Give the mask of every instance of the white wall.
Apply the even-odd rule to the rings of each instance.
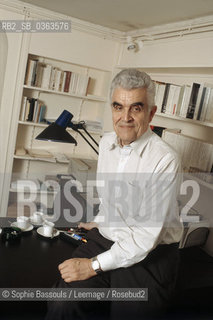
[[[4,81],[5,69],[7,60],[8,46],[8,42],[7,37],[4,32],[0,33],[0,109],[1,107],[1,101],[3,89]]]
[[[0,118],[0,137],[1,141],[0,143],[1,147],[0,158],[0,173],[1,177],[0,182],[0,200],[4,199],[8,192],[4,194],[5,189],[3,185],[7,179],[10,173],[7,169],[6,166],[8,159],[8,155],[10,159],[12,155],[8,153],[8,148],[11,137],[16,133],[12,130],[11,126],[14,121],[15,110],[18,106],[15,97],[17,89],[17,79],[21,48],[22,40],[22,34],[8,33],[5,36],[7,37],[8,49],[6,62],[5,67],[4,81],[4,85],[2,91],[1,103]],[[11,11],[4,10],[0,8],[0,18],[1,20],[5,19],[9,20],[14,19],[14,20],[23,19],[23,15],[15,12]]]
[[[32,34],[30,45],[29,52],[35,54],[65,61],[77,64],[108,70],[112,70],[115,64],[118,47],[118,43],[115,41],[104,39],[85,32],[83,32],[73,29],[71,33],[40,33]]]
[[[212,53],[213,51],[213,33],[209,32],[200,36],[185,36],[177,38],[177,37],[173,40],[159,40],[153,41],[149,43],[145,42],[143,47],[141,51],[136,53],[131,51],[126,50],[126,44],[123,49],[123,53],[119,62],[120,65],[127,65],[137,67],[137,66],[146,67],[202,67],[213,67]]]

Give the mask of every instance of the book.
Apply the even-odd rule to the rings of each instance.
[[[166,84],[164,83],[158,83],[158,88],[156,97],[155,102],[155,103],[157,107],[158,113],[161,113],[161,111],[163,100]]]
[[[38,60],[36,59],[29,59],[28,61],[27,68],[25,76],[25,85],[30,86],[31,86],[34,81],[35,73],[35,69],[38,62]]]
[[[210,96],[211,89],[210,87],[206,87],[205,94],[203,99],[203,103],[202,106],[199,120],[202,121],[206,120],[205,119],[207,108]]]
[[[204,119],[204,121],[210,122],[212,121],[213,113],[213,88],[211,88],[210,91],[208,102],[206,108],[206,113]]]
[[[45,117],[46,107],[45,105],[41,105],[40,110],[40,111],[38,119],[39,124],[40,123],[44,121],[45,119],[44,115]]]
[[[50,78],[49,87],[50,90],[54,90],[55,86],[55,80],[56,68],[54,67],[52,67],[51,74]]]
[[[63,71],[63,76],[61,84],[61,91],[65,92],[64,91],[64,89],[66,77],[66,73],[67,72]]]
[[[179,116],[186,118],[189,102],[191,91],[191,86],[187,85],[184,85],[184,90],[181,103],[179,114]]]
[[[54,83],[54,89],[52,90],[59,91],[60,91],[60,87],[61,79],[62,71],[58,69],[56,69]]]
[[[39,103],[39,102],[37,98],[34,105],[34,109],[32,121],[35,122],[35,120],[37,116]]]
[[[177,86],[176,84],[176,86],[172,102],[172,114],[175,115],[177,114],[177,110],[179,102],[180,96],[181,86]]]
[[[64,87],[64,92],[69,92],[70,81],[71,77],[71,72],[69,71],[64,71],[66,75]]]
[[[59,83],[58,91],[63,91],[64,83],[65,80],[64,75],[64,71],[61,70],[61,73]]]
[[[38,62],[37,65],[36,75],[35,84],[36,87],[41,87],[42,80],[43,76],[44,64],[40,62]]]
[[[184,84],[183,86],[181,86],[179,95],[177,105],[175,111],[175,115],[177,115],[177,117],[180,113],[180,111],[183,99],[185,88]]]
[[[34,60],[32,73],[31,80],[31,86],[35,86],[36,80],[36,74],[37,68],[38,60]]]
[[[200,84],[198,83],[193,83],[192,86],[189,102],[188,108],[187,111],[186,118],[188,118],[193,119],[196,105],[197,100],[198,96],[199,88],[200,88]]]
[[[43,74],[41,84],[41,86],[43,89],[47,89],[48,91],[50,84],[51,73],[52,71],[52,66],[48,64],[44,66],[43,69]]]
[[[24,120],[25,121],[27,121],[30,109],[30,103],[29,98],[27,98],[25,111]]]
[[[162,113],[165,113],[166,111],[166,107],[169,94],[170,87],[170,83],[166,83],[164,94],[163,99],[161,110]]]
[[[177,94],[176,89],[178,88],[179,90],[179,87],[175,85],[171,84],[170,84],[168,96],[167,101],[165,108],[165,113],[168,114],[174,114],[174,113],[176,106],[176,102],[174,102],[174,97],[176,92],[176,96]]]
[[[200,120],[202,109],[204,101],[206,91],[206,87],[203,87],[202,93],[201,96],[199,103],[199,108],[197,114],[197,120]]]
[[[33,117],[34,113],[35,103],[37,100],[38,99],[30,98],[29,99],[30,105],[29,112],[27,117],[27,121],[33,121]]]
[[[21,113],[20,120],[23,121],[25,120],[25,116],[27,103],[27,96],[23,96],[22,101]]]

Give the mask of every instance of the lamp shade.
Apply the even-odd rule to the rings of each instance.
[[[65,110],[64,110],[57,119],[54,123],[52,123],[39,134],[39,135],[35,138],[39,140],[52,141],[66,143],[71,143],[77,145],[77,141],[66,131],[66,128],[69,127],[78,132],[81,136],[94,151],[98,154],[98,152],[94,146],[91,143],[83,134],[80,130],[83,129],[87,135],[92,141],[97,146],[99,146],[97,142],[95,140],[89,133],[86,129],[83,122],[75,123],[75,124],[70,120],[74,117],[73,116],[69,111]]]
[[[70,122],[73,116],[72,114],[65,110],[62,113],[55,122],[51,124],[40,133],[36,138],[36,139],[41,140],[45,140],[58,142],[67,143],[71,143],[77,145],[77,143],[75,139],[66,131],[66,128]]]

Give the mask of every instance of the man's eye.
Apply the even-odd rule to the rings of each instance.
[[[140,112],[142,109],[142,107],[138,105],[134,106],[133,105],[132,110],[135,112]]]
[[[113,108],[117,111],[118,111],[122,110],[122,106],[118,105],[113,105]]]

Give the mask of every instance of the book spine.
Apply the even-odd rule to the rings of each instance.
[[[26,75],[25,78],[25,83],[27,86],[31,86],[32,80],[33,75],[34,65],[36,61],[31,59],[28,60]]]
[[[172,105],[172,114],[175,115],[176,115],[176,110],[178,106],[179,99],[181,88],[180,86],[176,86],[175,91],[173,98]]]
[[[206,90],[205,94],[202,108],[200,118],[201,121],[204,121],[206,115],[207,107],[209,99],[211,88],[207,87]]]
[[[46,110],[46,106],[44,105],[42,105],[40,109],[40,111],[38,121],[40,123],[44,121],[45,117],[44,118]]]
[[[34,112],[35,103],[37,99],[31,98],[29,99],[30,103],[30,107],[28,116],[27,121],[32,121],[33,120],[33,116]]]
[[[202,109],[205,96],[206,91],[206,87],[204,87],[202,93],[200,101],[200,103],[197,116],[197,120],[200,120]]]
[[[163,100],[165,89],[166,85],[162,83],[159,83],[158,85],[158,89],[156,97],[156,103],[158,111],[158,113],[161,113],[161,111]]]
[[[169,93],[170,85],[171,84],[167,83],[165,89],[163,100],[161,111],[163,113],[165,113],[166,109],[166,106],[168,98]]]
[[[187,113],[189,102],[191,91],[191,87],[186,85],[185,84],[185,89],[184,91],[183,98],[180,111],[180,116],[185,118]]]
[[[20,120],[23,121],[25,120],[25,115],[27,103],[27,97],[25,96],[23,96],[22,103],[21,113]]]
[[[51,74],[52,70],[52,66],[51,65],[47,65],[44,67],[42,80],[41,85],[41,87],[44,89],[49,89],[50,81]]]
[[[70,81],[71,77],[71,72],[69,71],[65,71],[66,75],[66,77],[64,87],[64,92],[69,92]]]
[[[193,119],[196,105],[197,100],[198,96],[199,88],[200,88],[200,84],[196,83],[193,83],[191,93],[188,107],[186,117],[187,118]]]
[[[41,87],[42,79],[43,75],[44,65],[42,63],[38,62],[37,67],[36,75],[35,86],[37,87]]]
[[[207,106],[206,110],[206,114],[204,120],[204,121],[211,122],[212,115],[213,109],[213,88],[210,88],[210,92]]]

